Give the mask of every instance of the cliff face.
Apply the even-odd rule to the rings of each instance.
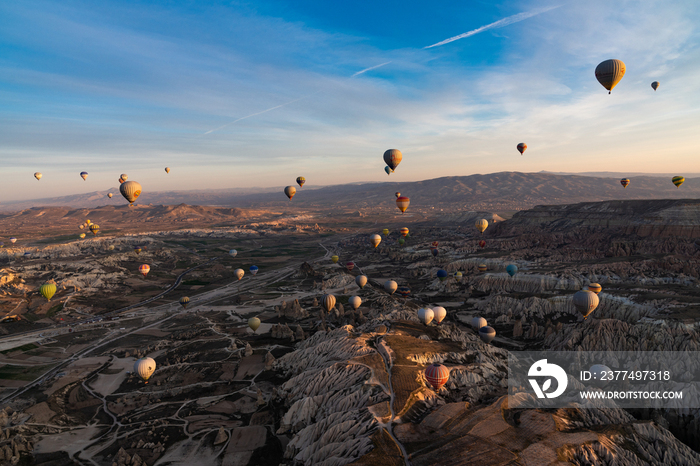
[[[500,235],[514,235],[529,232],[535,229],[550,233],[570,231],[574,228],[584,227],[594,231],[604,229],[616,235],[625,236],[635,235],[639,237],[695,237],[700,235],[700,200],[691,199],[681,200],[644,200],[590,202],[568,205],[541,205],[529,210],[518,212],[510,220],[494,225],[493,231]]]

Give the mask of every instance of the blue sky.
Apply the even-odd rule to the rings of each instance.
[[[699,172],[700,72],[700,4],[696,1],[619,1],[611,8],[609,1],[403,2],[267,1],[263,2],[29,1],[0,3],[0,155],[5,179],[0,194],[6,201],[117,188],[119,174],[125,173],[151,191],[288,185],[299,175],[307,177],[308,186],[374,180],[408,181],[442,176],[505,171],[571,171]],[[594,79],[595,65],[610,57],[626,62],[627,74],[610,96]],[[401,149],[405,158],[396,173],[387,178],[381,156],[388,147]],[[426,47],[504,19],[506,24],[440,46]],[[521,157],[514,147],[524,141],[530,149]],[[85,183],[77,174],[84,169],[91,174]],[[662,83],[657,93],[649,85],[655,79]],[[45,175],[39,183],[32,176],[36,170]],[[389,62],[382,66],[352,77],[356,72]]]

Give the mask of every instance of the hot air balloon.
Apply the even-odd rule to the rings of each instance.
[[[250,273],[254,276],[258,273],[259,268],[256,266],[254,265],[249,268]]]
[[[331,260],[333,263],[337,263],[339,260],[339,256],[335,255],[333,255],[332,257],[331,255]]]
[[[400,232],[401,236],[406,237],[409,233],[409,229],[405,227],[404,227],[400,229]]]
[[[92,224],[89,229],[93,234],[94,235],[96,236],[99,231],[100,228],[99,225],[95,224]]]
[[[521,154],[522,155],[527,148],[527,145],[524,143],[520,143],[517,145],[517,149]]]
[[[489,326],[484,326],[480,328],[479,329],[479,335],[482,341],[486,343],[486,344],[490,344],[492,342],[496,335],[496,330]]]
[[[85,224],[82,224],[82,226],[81,224],[79,228],[81,229],[84,229],[86,225]]]
[[[461,281],[463,276],[463,273],[460,271],[458,271],[453,274],[454,278],[458,281]]]
[[[588,290],[594,292],[596,295],[602,291],[602,287],[600,284],[596,283],[590,283],[588,286]]]
[[[336,303],[336,299],[334,295],[330,294],[325,294],[327,295],[324,295],[321,302],[322,306],[328,313],[334,308]]]
[[[439,246],[439,242],[437,241],[433,241],[431,244],[432,247],[437,248]]]
[[[652,87],[655,92],[661,84],[657,81],[655,81],[651,83],[651,87]]]
[[[155,371],[156,367],[155,360],[149,357],[138,359],[134,364],[134,371],[146,384]]]
[[[114,245],[109,245],[108,248],[109,251],[113,251],[115,249]]]
[[[123,182],[127,181],[128,177],[128,175],[126,174],[122,174],[121,173],[120,178]]]
[[[399,210],[403,213],[406,211],[409,206],[410,202],[409,198],[405,196],[401,196],[396,199],[396,204]]]
[[[118,180],[120,184],[124,183],[126,181],[124,180],[120,177]]]
[[[398,239],[398,244],[402,246],[405,244],[405,239],[402,237]]]
[[[474,317],[471,322],[471,326],[476,330],[478,330],[483,327],[487,326],[487,320],[482,317]]]
[[[239,281],[243,278],[244,274],[244,270],[240,268],[234,271],[234,275]]]
[[[353,270],[355,266],[354,262],[347,262],[346,265],[346,267],[348,271],[352,271]]]
[[[165,171],[168,175],[169,174],[171,169],[169,167],[165,167]]]
[[[56,292],[57,288],[56,284],[51,282],[47,282],[40,286],[39,291],[42,296],[48,300],[49,302]]]
[[[298,185],[302,188],[306,181],[304,177],[300,176],[301,177],[297,177],[296,181]]]
[[[87,219],[86,222],[87,225],[91,225],[92,224],[91,220]]]
[[[355,281],[358,286],[362,289],[366,284],[368,280],[366,276],[364,275],[360,275],[356,277]]]
[[[435,390],[440,390],[445,384],[449,380],[449,376],[450,372],[446,367],[440,364],[436,363],[425,368],[424,374],[426,379]]]
[[[3,248],[4,246],[4,242],[0,242],[0,248]]]
[[[179,304],[185,309],[186,309],[190,301],[189,297],[181,297],[179,301]]]
[[[437,257],[439,253],[438,248],[432,247],[431,246],[430,250],[433,256],[436,257]]]
[[[229,250],[229,255],[232,257],[236,257],[238,253],[237,250],[233,249]]]
[[[385,228],[385,229],[382,230],[382,234],[386,236],[385,237],[389,235],[389,230]]]
[[[683,176],[676,176],[672,178],[672,180],[673,184],[678,188],[679,186],[683,184],[685,180]]]
[[[512,264],[511,264],[506,267],[506,271],[511,277],[515,275],[516,274],[518,269],[516,265]]]
[[[12,237],[11,239],[10,237],[10,241],[12,244],[16,243],[17,239],[17,238]]]
[[[585,319],[595,310],[599,303],[599,299],[597,295],[593,292],[588,290],[582,290],[577,292],[573,296],[573,304],[576,309]]]
[[[296,192],[296,188],[292,186],[286,186],[284,190],[285,195],[286,195],[291,201],[294,196]]]
[[[112,193],[108,193],[108,198],[110,198],[110,200],[113,196],[113,194]]]
[[[613,59],[609,59],[602,62],[596,67],[595,72],[596,79],[600,82],[600,84],[608,90],[610,95],[613,88],[617,85],[624,75],[626,70],[625,65],[621,60]]]
[[[402,154],[399,150],[395,149],[390,149],[384,152],[383,158],[386,164],[392,171],[395,170],[402,160]]]
[[[389,174],[393,173],[393,170],[387,166],[386,167],[385,165],[384,170],[387,174],[387,175],[391,175]]]
[[[374,234],[370,236],[370,242],[375,248],[380,244],[381,240],[381,236],[378,234]]]
[[[428,308],[420,308],[417,312],[419,320],[424,324],[427,325],[433,320],[434,316],[432,309]]]
[[[79,236],[79,238],[83,239],[87,236],[86,235],[85,233],[81,233]]]
[[[88,173],[86,172],[81,172],[80,175],[84,181],[85,180],[86,180],[88,176]]]
[[[478,267],[479,272],[486,272],[488,269],[486,264],[479,264]]]
[[[392,294],[397,290],[398,286],[396,282],[392,280],[389,280],[384,283],[384,287],[387,292],[391,295]]]
[[[362,302],[361,298],[358,296],[353,296],[349,298],[348,303],[352,306],[354,310],[357,310],[360,306]]]
[[[439,324],[443,321],[447,314],[447,312],[445,308],[441,306],[439,306],[432,308],[432,309],[434,316],[434,320]]]
[[[43,176],[42,173],[38,172],[36,172],[35,174],[34,172],[34,177],[38,180],[40,180],[42,177]]]
[[[401,193],[399,192],[395,192],[395,197],[397,198],[401,197]]]
[[[478,243],[481,248],[484,248],[486,245],[486,241],[484,240],[480,240],[479,243]]]
[[[630,184],[630,180],[626,178],[624,178],[620,180],[621,185],[625,188]]]
[[[480,219],[475,222],[475,226],[478,231],[482,234],[487,229],[488,225],[488,221],[485,219]]]
[[[402,297],[407,298],[410,294],[410,288],[406,286],[400,286],[402,287],[398,287],[397,291]]]
[[[248,320],[248,326],[254,331],[252,332],[256,332],[259,327],[261,323],[260,319],[256,317],[253,317]]]
[[[141,250],[142,250],[141,247],[137,246],[134,247],[134,252],[137,252],[135,253],[140,254]]]
[[[120,185],[120,192],[125,199],[132,205],[136,199],[141,195],[142,189],[141,185],[135,181],[126,181]]]
[[[143,265],[139,266],[139,271],[143,276],[145,279],[150,270],[150,266],[146,264],[141,264]]]
[[[441,269],[437,271],[437,277],[440,281],[444,281],[447,277],[447,275],[448,275],[446,271],[442,269]]]

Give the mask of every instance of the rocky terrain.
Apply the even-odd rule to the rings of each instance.
[[[7,265],[0,276],[3,312],[15,307],[28,315],[40,314],[35,285],[51,276],[59,285],[58,300],[69,308],[40,323],[2,323],[6,335],[0,342],[0,381],[4,411],[0,415],[0,460],[10,464],[64,465],[75,464],[367,465],[691,465],[700,464],[700,411],[689,409],[638,410],[615,408],[510,409],[507,402],[508,351],[528,349],[566,351],[625,350],[697,352],[699,347],[700,257],[694,238],[700,221],[695,200],[616,201],[560,206],[539,206],[505,220],[500,217],[481,235],[471,226],[413,217],[404,246],[399,245],[396,218],[384,218],[391,231],[374,250],[367,237],[385,226],[359,221],[367,233],[349,233],[355,219],[331,226],[311,213],[298,216],[294,227],[274,220],[248,218],[240,225],[150,232],[36,247],[32,260],[0,250]],[[119,312],[117,321],[105,320],[82,326],[56,327],[58,315],[73,319],[104,314],[106,303],[97,298],[102,292],[134,304],[167,288],[186,267],[199,265],[181,286],[158,300]],[[162,271],[154,290],[132,277],[133,244],[147,245],[145,255]],[[586,321],[573,308],[571,295],[594,281],[602,285],[599,306]],[[147,386],[130,372],[136,358],[146,356],[154,358],[158,368]],[[424,369],[436,361],[450,369],[448,383],[436,391],[425,378]],[[444,323],[421,324],[416,310],[441,305],[448,310]],[[485,344],[469,323],[479,315],[498,331],[493,344]],[[256,263],[261,273],[236,282],[231,269]],[[411,290],[408,297],[387,294],[382,284],[390,279]],[[324,293],[337,297],[333,309],[322,308]],[[36,336],[10,336],[43,324]],[[263,322],[255,333],[246,324],[255,315]],[[360,273],[370,278],[363,290],[354,283]],[[192,301],[185,310],[176,301],[186,293]],[[358,310],[349,305],[353,294],[363,299]],[[516,263],[519,272],[511,278],[504,269]],[[449,272],[446,281],[436,278],[439,269]],[[240,251],[237,258],[224,257],[234,247]],[[438,240],[437,257],[428,248]]]

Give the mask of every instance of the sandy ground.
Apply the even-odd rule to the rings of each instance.
[[[81,450],[91,443],[90,439],[94,437],[99,433],[100,429],[95,426],[89,426],[84,428],[78,428],[69,432],[65,432],[60,434],[50,435],[44,435],[39,442],[35,443],[34,453],[48,453],[58,451],[65,451],[72,455]]]
[[[57,390],[69,384],[81,379],[88,373],[95,369],[96,369],[109,360],[109,356],[96,357],[82,358],[68,366],[65,371],[66,375],[56,380],[44,393],[48,395],[52,394]]]
[[[121,370],[121,372],[114,374],[108,374],[100,373],[96,379],[90,383],[91,388],[102,395],[105,396],[112,394],[117,390],[126,377],[126,371],[132,370],[135,359],[131,357],[127,358],[115,358],[108,368],[110,370]]]
[[[43,424],[49,422],[51,418],[57,414],[51,410],[46,402],[41,402],[25,410],[25,412],[32,415],[31,419],[28,421],[31,423],[38,423]]]

